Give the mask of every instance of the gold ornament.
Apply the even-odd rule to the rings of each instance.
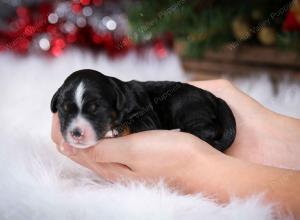
[[[273,28],[269,27],[262,27],[259,31],[257,36],[259,40],[263,45],[270,46],[275,44],[276,42],[276,32]]]
[[[234,19],[232,23],[232,29],[234,37],[238,40],[248,40],[251,36],[250,26],[248,22],[242,17],[238,17]]]
[[[256,21],[258,21],[262,19],[263,19],[263,13],[258,9],[254,9],[251,13],[251,18]]]

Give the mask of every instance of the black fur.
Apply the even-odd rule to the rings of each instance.
[[[51,104],[52,113],[58,111],[61,125],[62,132],[64,132],[70,120],[77,111],[76,107],[74,104],[71,111],[66,114],[62,106],[68,102],[72,103],[72,93],[79,83],[83,81],[86,87],[84,98],[87,103],[83,109],[84,117],[88,119],[94,128],[100,140],[108,129],[111,125],[121,133],[129,127],[130,133],[148,130],[161,129],[175,129],[180,128],[182,132],[187,132],[197,136],[219,150],[224,151],[231,145],[234,140],[236,132],[236,123],[232,112],[227,104],[221,99],[216,97],[209,92],[185,83],[165,81],[159,82],[150,81],[146,82],[132,81],[124,82],[115,78],[106,76],[94,70],[85,69],[77,71],[70,75],[54,95]],[[89,112],[88,102],[97,103],[97,111],[93,113]]]

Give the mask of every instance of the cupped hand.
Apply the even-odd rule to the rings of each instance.
[[[213,81],[193,82],[191,84],[211,92],[226,101],[233,111],[237,125],[237,136],[232,146],[225,152],[228,156],[216,150],[198,138],[188,133],[160,130],[141,132],[123,137],[100,140],[97,145],[86,149],[76,149],[64,142],[60,131],[58,115],[53,114],[52,133],[52,138],[58,147],[59,151],[76,162],[90,169],[110,181],[145,180],[150,182],[162,178],[171,186],[186,193],[201,192],[210,195],[216,195],[219,201],[225,201],[229,199],[229,192],[233,191],[238,196],[252,195],[254,193],[267,192],[266,196],[268,201],[280,202],[282,210],[292,211],[296,216],[300,216],[298,209],[300,202],[294,195],[299,194],[300,172],[254,164],[247,161],[268,165],[290,168],[300,168],[299,158],[300,152],[300,121],[270,111],[226,81],[222,80],[211,80]]]
[[[289,168],[295,169],[300,167],[300,159],[299,161],[300,150],[299,146],[300,140],[300,120],[286,116],[273,112],[266,108],[255,100],[244,93],[227,80],[212,80],[206,81],[191,82],[192,85],[205,89],[211,92],[215,95],[225,100],[233,111],[236,120],[237,132],[235,140],[231,147],[225,152],[228,155],[248,161],[271,166]]]
[[[185,179],[180,176],[191,171],[187,168],[191,168],[195,164],[194,160],[203,161],[207,163],[214,164],[216,160],[210,155],[217,155],[219,159],[224,157],[224,155],[216,151],[206,143],[195,137],[186,133],[170,131],[148,131],[130,135],[125,137],[105,140],[100,141],[98,145],[84,150],[79,150],[67,145],[63,140],[59,127],[58,115],[54,113],[52,127],[52,139],[59,146],[59,150],[75,161],[112,180],[117,176],[130,176],[131,178],[148,177],[170,177],[174,179]],[[251,98],[233,86],[230,82],[223,80],[213,80],[209,81],[193,82],[191,84],[211,92],[217,96],[223,99],[228,103],[232,110],[236,119],[237,127],[237,135],[233,144],[226,152],[226,154],[246,160],[263,164],[291,168],[300,167],[298,156],[300,153],[297,145],[300,141],[299,139],[300,135],[299,120],[294,119],[277,114],[267,109]]]
[[[105,139],[99,141],[97,145],[86,149],[77,149],[64,142],[59,132],[58,116],[54,113],[53,120],[52,139],[57,143],[59,151],[76,162],[92,170],[106,179],[110,181],[127,181],[128,179],[152,181],[156,181],[161,178],[171,186],[177,186],[185,192],[191,192],[199,188],[201,182],[197,181],[197,187],[193,185],[196,181],[192,181],[196,172],[201,173],[209,173],[218,162],[222,160],[223,155],[207,144],[198,138],[188,133],[164,130],[158,130],[141,132],[122,137]]]

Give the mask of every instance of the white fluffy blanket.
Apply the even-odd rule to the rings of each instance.
[[[51,116],[49,105],[52,95],[68,74],[80,68],[93,68],[125,80],[131,79],[146,80],[185,80],[178,59],[173,55],[164,60],[156,60],[154,56],[148,54],[143,61],[132,54],[122,59],[111,60],[104,56],[96,56],[80,51],[71,51],[57,59],[48,59],[32,56],[21,58],[8,54],[0,54],[0,92],[1,96],[0,117],[1,130],[0,137],[0,219],[19,220],[70,220],[83,219],[87,220],[98,219],[183,219],[273,219],[271,206],[262,203],[259,196],[254,196],[245,200],[234,199],[227,205],[222,206],[215,203],[212,198],[205,198],[200,195],[181,195],[169,189],[161,183],[151,186],[146,186],[141,183],[133,183],[128,186],[106,183],[89,171],[77,165],[59,154],[50,139],[50,123]],[[273,98],[270,84],[266,76],[259,79],[243,80],[238,83],[242,88],[270,107],[278,111],[299,117],[300,102],[299,93],[294,93],[300,88],[295,85],[284,88],[284,82],[278,96]]]

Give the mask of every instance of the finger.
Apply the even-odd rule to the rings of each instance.
[[[88,155],[82,152],[78,152],[76,148],[73,147],[67,143],[63,140],[62,139],[61,144],[57,145],[57,147],[58,151],[72,160],[77,163],[91,170],[92,170],[102,176],[104,176],[105,173],[103,168],[101,167],[103,166],[96,166],[94,162],[88,157]]]
[[[122,137],[116,138],[105,139],[98,142],[96,146],[91,147],[83,149],[76,148],[70,145],[62,139],[60,143],[57,147],[58,151],[66,156],[79,163],[82,164],[82,161],[88,160],[99,163],[115,163],[124,164],[128,165],[131,157],[129,155],[133,144],[128,137]]]
[[[60,130],[60,125],[58,115],[56,112],[54,115],[53,113],[52,119],[51,136],[52,139],[54,143],[59,144],[63,138]]]
[[[65,141],[63,138],[58,146],[57,144],[57,147],[58,151],[66,156],[76,155],[77,151],[77,148],[75,148],[70,145],[66,142]]]
[[[87,157],[88,156],[81,155],[77,155],[77,149],[73,147],[68,144],[63,140],[62,140],[60,145],[57,145],[57,150],[61,153],[75,162],[81,165],[90,169],[90,163]]]
[[[75,155],[73,155],[69,156],[69,158],[94,172],[98,175],[109,181],[114,182],[119,181],[123,182],[124,181],[136,179],[136,175],[135,172],[125,165],[116,163],[98,163],[91,160],[86,153],[82,152],[79,152]]]
[[[57,145],[57,147],[58,151],[69,158],[75,162],[80,164],[92,170],[96,171],[97,166],[95,165],[94,156],[90,153],[86,153],[90,151],[86,150],[84,150],[75,148],[63,140],[62,140],[60,145]],[[99,172],[104,173],[102,170],[101,166],[99,166]]]
[[[178,136],[178,132],[172,131],[162,131],[146,131],[137,133],[122,137],[114,138],[104,139],[98,142],[96,146],[85,149],[77,149],[78,152],[84,152],[89,155],[92,160],[96,162],[115,163],[125,164],[131,168],[133,167],[136,161],[142,159],[148,151],[145,149],[153,149],[154,145],[157,147],[162,144],[166,144],[161,140],[174,140],[169,136],[172,135],[175,137]]]
[[[107,180],[113,182],[122,182],[130,180],[135,180],[136,178],[136,174],[126,166],[125,166],[121,164],[113,163],[95,163],[91,164],[91,170],[93,170],[93,171]]]
[[[124,164],[128,165],[131,159],[132,159],[131,154],[133,145],[138,143],[133,143],[132,138],[128,136],[123,137],[113,138],[108,139],[104,139],[98,142],[96,146],[84,149],[77,149],[77,154],[80,153],[87,154],[94,162],[111,163],[115,163]]]
[[[111,182],[132,180],[136,179],[136,175],[135,172],[125,165],[116,163],[97,163],[90,160],[86,155],[87,154],[82,154],[81,156],[80,152],[76,157],[72,156],[69,158],[96,173],[98,175]]]

